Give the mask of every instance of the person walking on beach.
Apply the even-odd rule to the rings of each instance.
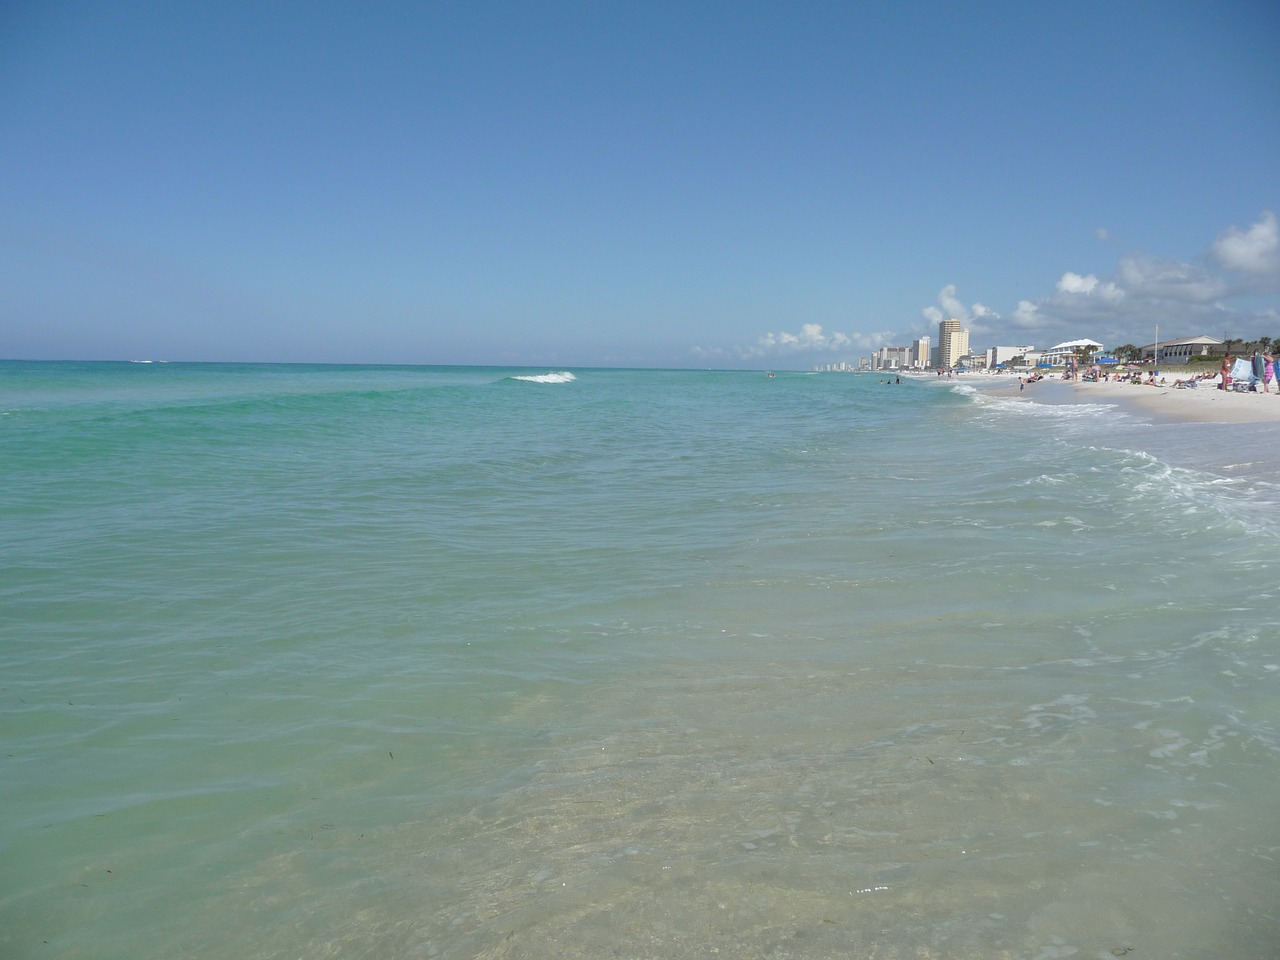
[[[1264,351],[1262,355],[1263,359],[1263,393],[1270,393],[1269,387],[1272,381],[1274,373],[1274,358],[1268,351]],[[1278,391],[1280,391],[1280,385],[1278,385]]]

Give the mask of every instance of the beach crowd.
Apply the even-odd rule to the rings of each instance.
[[[1258,392],[1269,394],[1272,382],[1277,384],[1276,396],[1280,396],[1280,359],[1266,351],[1254,351],[1250,357],[1236,357],[1229,353],[1224,356],[1219,370],[1177,379],[1171,384],[1155,370],[1146,372],[1122,370],[1111,371],[1095,364],[1078,377],[1081,382],[1124,383],[1159,387],[1194,388],[1211,382],[1214,389],[1236,392]],[[1019,378],[1020,390],[1026,385],[1044,378],[1038,374]],[[1061,378],[1065,380],[1074,380],[1078,376],[1069,369]]]

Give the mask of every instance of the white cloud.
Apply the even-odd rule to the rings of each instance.
[[[1109,240],[1109,231],[1104,227],[1099,227],[1095,229],[1095,235],[1099,240],[1104,241]]]
[[[1280,279],[1280,224],[1275,213],[1265,210],[1257,222],[1242,230],[1233,225],[1220,233],[1212,244],[1211,255],[1223,269],[1233,272]]]
[[[1221,278],[1197,263],[1163,259],[1143,254],[1133,254],[1120,259],[1111,278],[1068,271],[1061,275],[1052,292],[1037,300],[1021,300],[1010,321],[1020,331],[1034,331],[1047,340],[1089,338],[1109,344],[1152,340],[1155,323],[1177,335],[1192,335],[1222,329],[1222,300],[1228,291]]]
[[[955,296],[957,288],[954,284],[947,284],[939,293],[938,300],[946,314],[951,318],[955,318],[964,321],[969,319],[969,314],[967,309],[961,301]]]
[[[1125,291],[1112,282],[1102,282],[1093,274],[1082,276],[1072,272],[1067,272],[1061,277],[1056,286],[1057,295],[1095,297],[1112,304],[1118,303],[1125,295]]]
[[[935,328],[938,323],[947,319],[958,319],[974,335],[985,336],[991,331],[995,323],[1001,319],[999,314],[979,301],[967,306],[958,298],[956,284],[947,284],[938,292],[938,306],[928,306],[922,309],[921,315],[931,328]]]
[[[803,342],[818,346],[825,346],[828,340],[823,333],[823,327],[818,324],[810,323],[802,326],[800,337]]]
[[[846,334],[838,331],[827,333],[821,324],[807,323],[801,326],[798,333],[785,331],[769,332],[759,337],[754,347],[737,349],[737,355],[743,359],[800,354],[845,353],[874,350],[892,340],[888,332]]]
[[[1117,267],[1115,285],[1122,293],[1139,299],[1159,302],[1166,301],[1185,304],[1201,304],[1214,302],[1227,292],[1226,285],[1204,268],[1188,262],[1162,259],[1140,254],[1123,257]]]
[[[1058,282],[1057,287],[1058,292],[1088,294],[1098,285],[1097,277],[1092,274],[1081,276],[1071,272],[1066,272]]]
[[[1280,218],[1266,210],[1247,228],[1232,226],[1219,233],[1200,256],[1190,260],[1168,259],[1136,251],[1120,258],[1112,273],[1064,271],[1052,289],[1042,296],[1021,298],[1007,318],[979,301],[967,306],[959,297],[957,284],[947,283],[939,291],[936,303],[923,307],[919,313],[931,335],[939,322],[954,316],[971,331],[971,343],[976,347],[1002,342],[1026,342],[1032,335],[1044,345],[1084,337],[1111,345],[1151,341],[1156,323],[1164,336],[1189,336],[1197,334],[1255,336],[1278,333],[1280,306],[1272,295],[1280,292]],[[818,323],[803,324],[797,332],[772,332],[760,337],[754,347],[734,351],[743,360],[779,355],[870,352],[886,344],[904,344],[921,331],[918,320],[914,332],[829,333]],[[1109,238],[1105,227],[1094,231],[1101,241]]]
[[[1280,309],[1274,301],[1257,303],[1255,297],[1280,292],[1280,219],[1268,210],[1246,228],[1231,227],[1218,234],[1204,254],[1191,260],[1170,259],[1136,251],[1120,258],[1111,274],[1065,271],[1052,289],[1042,297],[1021,299],[1001,330],[994,322],[982,335],[997,338],[1031,333],[1046,342],[1086,337],[1111,344],[1152,340],[1156,323],[1166,335],[1229,334],[1245,336],[1273,334]],[[938,299],[943,307],[955,305],[955,286],[948,284]],[[931,305],[921,312],[932,323],[944,318],[943,310]],[[976,308],[961,320],[982,319]],[[1253,296],[1256,301],[1243,304],[1232,297]],[[1098,229],[1099,239],[1106,239],[1105,231]],[[971,324],[975,335],[979,324]]]
[[[932,325],[947,319],[957,319],[966,325],[970,325],[974,319],[999,319],[999,315],[979,301],[968,307],[957,297],[957,288],[955,284],[947,284],[938,292],[938,306],[926,306],[921,312],[922,317]]]
[[[1036,330],[1046,325],[1048,319],[1041,314],[1038,307],[1035,303],[1025,300],[1020,300],[1011,318],[1014,326],[1023,330]]]

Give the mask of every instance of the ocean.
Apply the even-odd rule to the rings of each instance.
[[[358,366],[0,362],[0,956],[6,960],[332,958],[1103,958],[1280,957],[1280,454],[1275,425],[1156,424],[1115,405],[1034,405],[948,380],[845,374]]]

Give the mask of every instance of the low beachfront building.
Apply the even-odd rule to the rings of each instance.
[[[1087,339],[1079,339],[1058,344],[1044,352],[1039,363],[1060,366],[1070,363],[1072,359],[1079,357],[1079,353],[1082,348],[1089,348],[1091,354],[1103,350],[1103,344]]]
[[[988,348],[986,352],[986,366],[991,369],[1012,364],[1020,358],[1025,358],[1036,353],[1035,347],[1031,345],[1021,346],[996,346]]]
[[[1158,359],[1163,362],[1174,363],[1184,362],[1193,357],[1206,357],[1221,353],[1225,342],[1209,336],[1199,336],[1168,340],[1142,346],[1140,350],[1142,359],[1156,359],[1158,350]]]

